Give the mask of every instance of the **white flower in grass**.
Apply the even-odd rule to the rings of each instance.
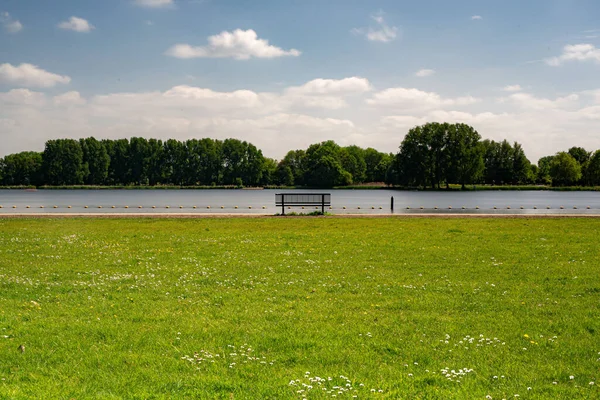
[[[573,380],[575,378],[572,374],[569,378],[571,380]]]

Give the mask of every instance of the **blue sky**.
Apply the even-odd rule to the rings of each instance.
[[[46,139],[62,137],[129,137],[134,135],[163,138],[234,137],[254,142],[267,156],[281,158],[287,150],[330,138],[343,145],[356,144],[395,152],[408,128],[434,119],[470,123],[487,139],[520,141],[532,161],[577,144],[591,150],[600,149],[600,79],[600,3],[591,0],[471,1],[374,1],[342,0],[315,1],[235,0],[64,0],[58,1],[4,0],[0,7],[0,156],[22,150],[41,150]],[[235,46],[222,45],[226,40],[234,40]]]

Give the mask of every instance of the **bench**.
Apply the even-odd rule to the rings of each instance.
[[[282,215],[285,215],[285,207],[310,206],[320,206],[323,214],[325,213],[325,206],[331,206],[331,193],[280,193],[275,195],[276,199],[276,206],[282,206]]]

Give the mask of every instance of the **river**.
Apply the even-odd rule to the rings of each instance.
[[[572,191],[430,191],[358,190],[153,190],[38,190],[34,191],[1,189],[0,194],[0,214],[15,213],[86,213],[90,212],[125,213],[169,212],[204,213],[258,213],[273,214],[281,211],[275,204],[275,193],[285,192],[304,193],[332,193],[332,213],[390,213],[390,199],[394,196],[394,213],[401,213],[522,213],[536,214],[559,213],[600,214],[600,192]],[[308,212],[308,207],[304,210],[297,208],[290,211]]]

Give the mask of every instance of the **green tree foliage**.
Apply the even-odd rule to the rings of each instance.
[[[290,185],[302,186],[306,184],[304,179],[307,168],[307,161],[306,152],[303,150],[291,150],[286,155],[283,160],[281,160],[278,166],[278,176],[282,179],[279,184],[286,185]],[[291,172],[291,180],[288,174],[287,169]]]
[[[544,184],[550,184],[552,181],[550,173],[550,166],[555,156],[546,156],[538,159],[538,164],[537,183]]]
[[[463,185],[478,182],[484,170],[484,147],[480,141],[480,135],[471,127],[465,124],[429,123],[411,129],[405,137],[389,171],[395,177],[391,180],[404,186],[427,187],[438,188],[443,181],[447,184],[456,183]]]
[[[566,152],[559,152],[552,160],[550,164],[550,174],[553,186],[561,186],[572,185],[578,182],[581,178],[581,166],[573,156]]]
[[[427,187],[438,188],[442,185],[457,184],[464,185],[481,182],[492,184],[521,184],[533,182],[558,185],[600,184],[600,154],[592,154],[579,147],[573,147],[566,152],[540,159],[537,166],[530,163],[520,143],[482,141],[477,131],[466,124],[429,123],[411,129],[406,135],[396,155],[380,152],[372,148],[363,149],[357,146],[341,147],[332,141],[313,144],[305,150],[290,150],[281,161],[265,158],[260,150],[250,143],[236,139],[216,140],[207,138],[182,141],[171,139],[165,140],[138,138],[99,141],[94,138],[49,140],[43,153],[27,152],[8,155],[0,160],[0,184],[5,185],[157,185],[207,185],[262,186],[273,185],[323,187],[341,186],[364,182],[382,182],[410,187]]]
[[[83,160],[84,176],[86,174],[85,183],[91,185],[101,185],[105,183],[108,176],[108,170],[110,159],[104,143],[99,141],[92,137],[89,138],[81,139],[80,143],[83,153]]]
[[[79,142],[72,139],[60,139],[56,140],[51,140],[46,142],[45,149],[42,156],[42,171],[44,179],[44,183],[51,185],[76,185],[83,184],[88,171],[83,162],[83,151]]]
[[[586,179],[588,184],[596,186],[600,185],[600,150],[597,150],[591,157],[589,161],[588,167],[586,173]]]
[[[445,165],[445,172],[446,182],[458,183],[462,185],[474,183],[480,178],[484,170],[483,153],[483,148],[480,142],[481,137],[473,128],[465,124],[443,124],[442,128],[445,134]]]
[[[357,146],[349,146],[340,149],[340,161],[345,171],[349,172],[352,176],[352,181],[355,183],[361,183],[366,181],[366,173],[365,150]]]
[[[366,182],[384,182],[386,179],[386,173],[393,159],[393,155],[385,153],[382,153],[372,148],[367,148],[364,152],[364,157],[366,168]]]
[[[0,181],[4,185],[10,186],[27,185],[38,185],[41,181],[42,154],[37,152],[23,152],[5,156],[0,162]]]
[[[311,145],[306,151],[306,155],[308,167],[305,173],[305,181],[308,186],[317,187],[330,187],[348,185],[352,183],[352,175],[342,167],[341,158],[342,148],[332,141],[327,141],[320,143]]]
[[[102,140],[110,160],[108,170],[107,183],[114,185],[124,185],[129,183],[129,141],[126,139],[121,139],[117,140]]]

